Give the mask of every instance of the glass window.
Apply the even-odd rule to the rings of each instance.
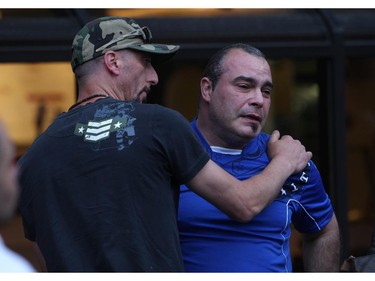
[[[7,128],[11,138],[17,146],[19,155],[23,152],[42,131],[44,131],[54,118],[63,111],[65,111],[75,101],[75,80],[69,62],[62,63],[6,63],[0,64],[0,118]]]
[[[374,92],[375,70],[375,58],[360,58],[358,59],[349,59],[347,63],[346,74],[346,87],[345,91],[346,107],[346,138],[347,160],[348,200],[349,247],[351,255],[362,255],[366,254],[371,242],[371,235],[375,225],[375,96]]]

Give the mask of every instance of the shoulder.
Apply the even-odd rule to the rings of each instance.
[[[261,147],[263,150],[266,149],[268,143],[270,138],[270,135],[266,133],[262,132],[259,133],[259,134],[254,140],[260,148]]]
[[[178,125],[189,126],[190,128],[190,124],[188,121],[181,113],[177,111],[161,105],[155,104],[142,104],[141,107],[150,112],[152,112],[152,115],[155,120],[156,121],[169,124],[172,125]]]
[[[257,137],[258,141],[260,141],[266,143],[268,142],[270,138],[270,134],[264,132],[260,132],[258,136]]]
[[[184,118],[182,114],[179,112],[173,109],[166,107],[162,105],[154,104],[145,104],[145,106],[148,106],[153,107],[156,113],[162,115],[169,116],[173,116],[179,118]]]

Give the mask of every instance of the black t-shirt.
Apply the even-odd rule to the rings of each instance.
[[[76,271],[83,272],[107,271],[128,272],[147,271],[154,272],[183,271],[176,217],[178,199],[179,185],[192,179],[208,161],[209,157],[197,139],[188,122],[181,114],[159,105],[128,103],[108,98],[62,113],[35,142],[19,161],[21,190],[20,205],[26,238],[37,242],[45,258],[49,271],[70,272]]]

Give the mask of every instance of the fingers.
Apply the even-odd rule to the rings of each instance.
[[[297,139],[295,139],[289,135],[282,136],[278,130],[276,130],[270,135],[270,139],[268,145],[268,154],[271,159],[277,158],[282,159],[291,166],[294,171],[294,173],[302,171],[306,166],[308,162],[312,157],[312,152],[306,150],[305,146]]]
[[[280,139],[280,132],[278,130],[274,130],[271,135],[270,138],[269,142],[273,142],[272,143]]]
[[[310,159],[311,159],[313,155],[311,151],[308,151],[306,152],[309,158]]]

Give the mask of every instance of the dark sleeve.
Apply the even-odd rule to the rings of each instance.
[[[23,164],[25,160],[26,156],[24,156],[18,161],[19,173],[20,192],[19,201],[19,209],[21,213],[22,217],[22,221],[24,232],[25,238],[32,241],[35,241],[35,233],[33,216],[33,212],[31,202],[32,195],[31,191],[28,187],[26,172],[24,170],[24,166]]]
[[[163,148],[168,159],[173,174],[178,184],[184,184],[191,180],[204,166],[209,160],[209,156],[208,154],[199,141],[186,118],[176,111],[166,108],[160,107],[158,112],[154,130],[157,140]]]

